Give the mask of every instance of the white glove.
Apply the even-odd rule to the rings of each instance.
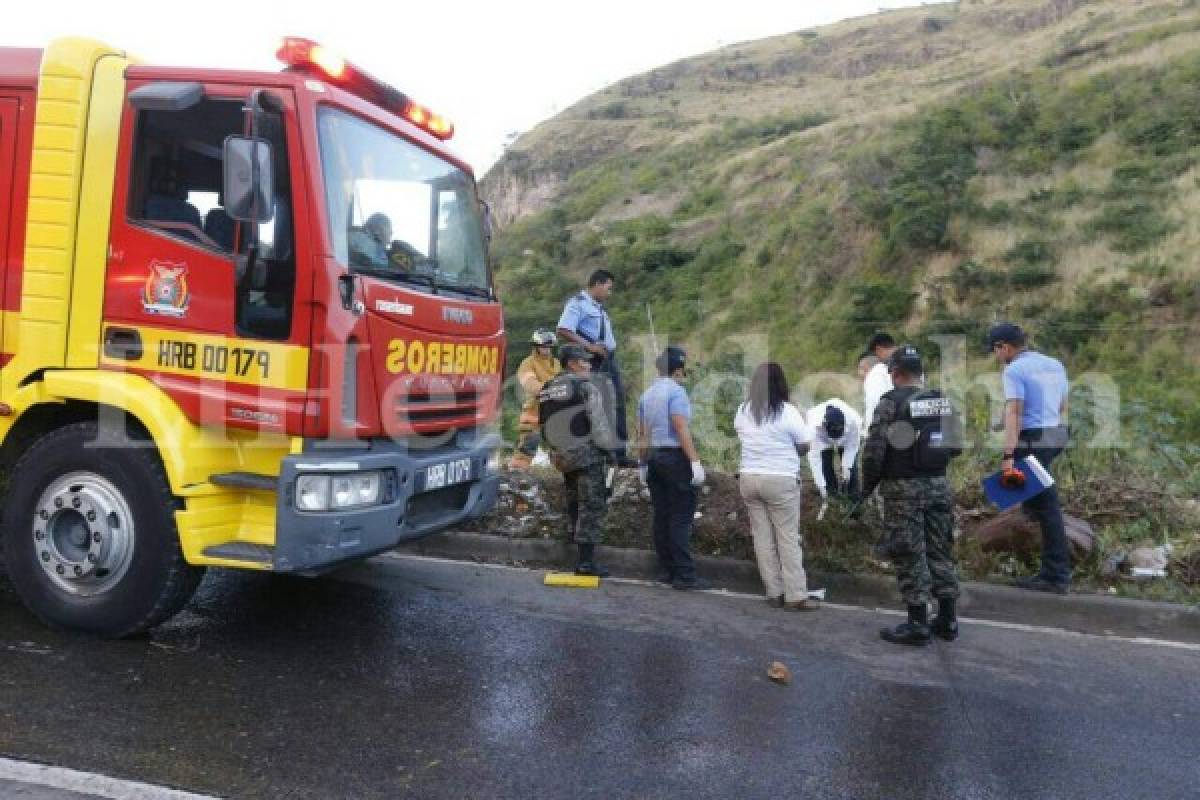
[[[640,480],[643,485],[648,485],[648,466],[645,464],[640,464],[638,470]]]
[[[704,484],[706,476],[705,471],[702,465],[699,461],[691,461],[692,473],[692,485],[697,487]]]

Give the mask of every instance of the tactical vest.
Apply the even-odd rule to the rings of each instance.
[[[888,445],[883,472],[883,478],[899,479],[931,475],[944,476],[951,460],[962,453],[963,429],[961,416],[950,400],[940,390],[915,387],[900,387],[884,395],[896,401],[898,408],[897,416],[887,431]]]
[[[538,418],[544,441],[549,448],[565,452],[590,443],[592,429],[586,406],[586,400],[582,387],[583,379],[571,374],[560,374],[546,383],[538,396]]]

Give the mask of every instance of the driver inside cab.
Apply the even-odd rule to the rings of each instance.
[[[351,231],[349,242],[352,263],[356,265],[385,268],[389,267],[389,246],[392,241],[392,223],[387,215],[377,212],[368,217],[363,228]]]

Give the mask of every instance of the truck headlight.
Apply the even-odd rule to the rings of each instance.
[[[383,475],[381,471],[367,471],[333,475],[309,474],[298,476],[296,484],[295,505],[299,511],[327,511],[359,508],[380,504],[383,493]]]
[[[297,480],[295,502],[297,509],[304,511],[323,511],[329,509],[329,497],[330,475],[302,475]]]
[[[332,479],[330,492],[331,496],[331,508],[337,509],[355,508],[377,504],[381,494],[382,477],[380,472],[373,471],[334,476]]]

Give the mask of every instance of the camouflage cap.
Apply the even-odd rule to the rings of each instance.
[[[561,365],[566,368],[570,362],[575,360],[590,361],[591,357],[589,353],[582,346],[575,344],[566,344],[559,348],[558,354]]]
[[[888,359],[888,370],[900,370],[918,376],[923,374],[923,366],[920,353],[915,347],[908,343],[897,348]]]

